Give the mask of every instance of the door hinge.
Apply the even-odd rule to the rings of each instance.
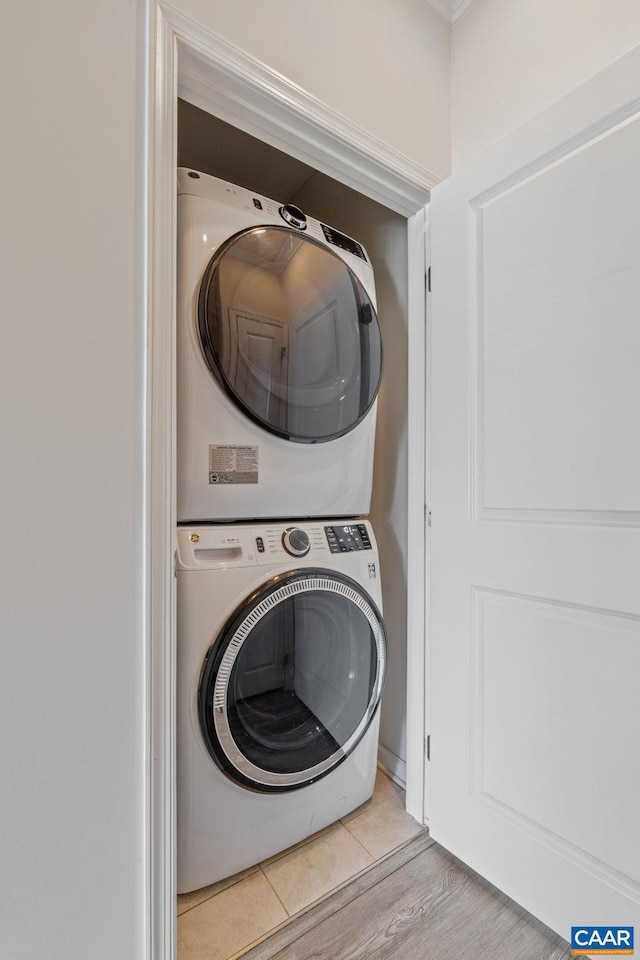
[[[427,270],[426,279],[426,288],[428,292],[431,292],[431,266],[429,266]]]
[[[426,738],[426,757],[427,761],[430,761],[430,736],[429,734]]]

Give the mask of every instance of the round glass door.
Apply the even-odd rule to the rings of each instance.
[[[306,443],[326,442],[350,432],[366,415],[376,398],[382,373],[382,345],[376,313],[365,288],[343,260],[319,242],[284,227],[270,226],[243,231],[222,245],[209,262],[201,284],[198,306],[198,329],[204,357],[213,376],[244,413],[270,432],[289,440]]]
[[[375,714],[381,697],[386,661],[386,640],[383,622],[374,602],[356,582],[330,571],[312,569],[273,579],[232,616],[207,654],[199,688],[199,717],[204,740],[213,759],[232,779],[254,789],[273,792],[303,787],[327,774],[348,756],[364,735]]]

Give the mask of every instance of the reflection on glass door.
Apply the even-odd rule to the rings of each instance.
[[[312,238],[295,234],[283,227],[263,227],[244,231],[221,246],[208,265],[201,286],[198,308],[198,327],[204,356],[211,372],[225,390],[246,414],[270,431],[293,441],[314,443],[330,440],[349,432],[363,419],[375,400],[381,379],[382,347],[376,314],[365,288],[341,258]]]

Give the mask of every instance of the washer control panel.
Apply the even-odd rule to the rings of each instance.
[[[376,547],[373,533],[368,523],[352,521],[310,522],[302,520],[294,523],[284,521],[261,525],[241,524],[196,525],[178,527],[177,535],[176,570],[198,570],[291,564],[295,561],[321,564],[332,555],[351,555],[355,563],[361,551],[372,551],[371,555],[360,559],[370,561],[375,558]]]
[[[258,565],[266,564],[289,557],[298,559],[320,557],[327,553],[327,546],[321,526],[304,523],[296,525],[266,525],[258,529],[253,527],[253,537],[256,548]]]
[[[319,562],[333,554],[346,554],[375,549],[369,526],[364,522],[348,522],[310,523],[304,520],[295,524],[267,525],[251,530],[257,564],[262,565],[289,558]]]
[[[371,550],[372,548],[366,525],[362,523],[358,524],[325,526],[324,528],[329,548],[331,553],[351,552],[365,550]]]

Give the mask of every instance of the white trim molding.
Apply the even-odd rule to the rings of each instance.
[[[426,593],[427,577],[425,527],[426,467],[426,289],[428,209],[423,208],[408,220],[408,405],[407,576],[407,664],[406,809],[420,823],[425,821],[426,810],[425,795],[426,766],[425,747],[426,671]]]
[[[397,784],[404,789],[406,786],[406,762],[391,751],[379,744],[378,751],[378,768]]]
[[[179,96],[332,177],[408,217],[427,202],[430,190],[440,181],[437,176],[351,122],[290,80],[173,9],[164,7],[178,40],[179,71],[178,86]]]
[[[472,4],[476,0],[427,0],[428,5],[448,22],[454,25]]]
[[[146,875],[147,879],[146,960],[174,960],[176,951],[175,866],[175,592],[173,570],[176,513],[174,481],[175,391],[175,209],[177,145],[176,76],[177,60],[175,38],[155,0],[149,0],[147,11],[148,56],[146,126],[146,142],[148,154],[146,193],[147,214],[146,245],[146,417],[145,508],[146,686]]]

